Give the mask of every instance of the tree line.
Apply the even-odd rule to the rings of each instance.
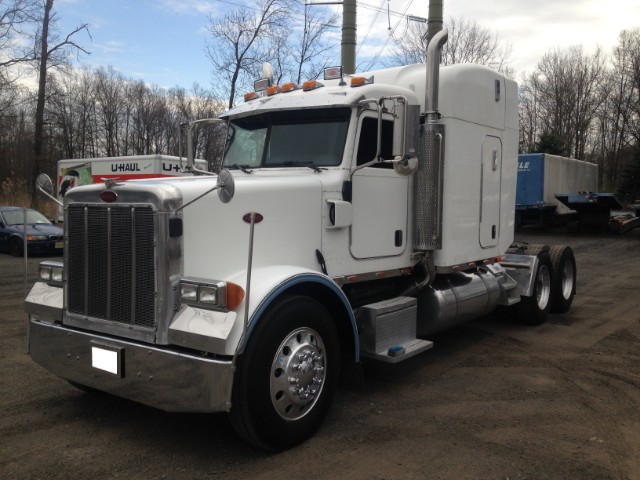
[[[212,82],[209,88],[194,84],[190,90],[179,87],[167,89],[129,78],[111,68],[69,67],[69,55],[87,53],[79,35],[91,35],[86,23],[65,34],[58,29],[52,0],[0,0],[0,189],[7,188],[1,179],[18,178],[30,185],[37,170],[55,175],[56,161],[62,158],[84,158],[159,153],[177,155],[182,146],[177,127],[184,121],[217,116],[237,102],[259,76],[263,60],[272,63],[277,83],[317,78],[338,46],[338,35],[334,35],[338,18],[326,10],[292,9],[292,0],[260,0],[252,7],[236,7],[221,17],[210,17],[205,52],[212,69]],[[601,191],[617,191],[633,201],[640,193],[640,28],[621,32],[616,46],[610,54],[598,49],[589,55],[579,46],[547,52],[532,72],[520,77],[520,152],[546,152],[582,159],[599,164]],[[469,19],[449,19],[446,24],[451,32],[442,57],[444,64],[471,62],[484,64],[517,78],[510,64],[511,48],[496,35]],[[384,61],[386,67],[424,61],[424,25],[408,22],[403,32],[392,32],[394,43]],[[214,171],[219,164],[224,138],[218,130],[203,128],[193,137],[195,156],[206,159]],[[36,88],[28,88],[19,80],[30,71],[37,71],[40,82]]]
[[[554,50],[545,54],[538,64],[535,71],[523,79],[520,85],[520,143],[523,151],[543,151],[591,161],[598,164],[599,168],[601,190],[617,192],[626,200],[640,199],[640,178],[635,179],[636,187],[628,183],[633,171],[640,167],[640,28],[620,32],[618,43],[609,55],[598,49],[589,55],[579,46],[563,50]]]
[[[164,89],[125,77],[112,68],[81,69],[55,73],[49,79],[43,131],[43,154],[48,160],[44,172],[56,175],[55,167],[57,160],[65,158],[85,158],[153,154],[186,155],[185,138],[180,138],[178,128],[181,123],[198,118],[216,117],[224,111],[224,104],[215,98],[210,91],[196,84],[189,90],[179,87]],[[0,120],[0,158],[5,159],[0,164],[0,177],[31,177],[31,163],[34,153],[31,147],[35,133],[32,119],[35,113],[29,94],[25,93],[18,98],[14,106],[3,110]],[[223,140],[215,129],[204,129],[195,130],[193,141],[196,155],[209,161],[212,167],[221,154]]]

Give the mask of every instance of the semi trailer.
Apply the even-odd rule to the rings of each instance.
[[[529,153],[518,155],[518,170],[516,196],[516,226],[537,225],[548,227],[558,223],[565,223],[576,218],[576,211],[568,206],[557,196],[582,195],[595,195],[598,191],[598,168],[596,164],[571,158],[543,153]]]

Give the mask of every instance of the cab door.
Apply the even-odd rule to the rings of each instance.
[[[407,241],[409,177],[397,175],[391,163],[378,163],[373,166],[366,167],[356,171],[352,178],[352,190],[353,222],[351,227],[350,250],[352,256],[358,259],[385,257],[399,255],[405,251]],[[377,116],[366,113],[360,118],[357,146],[354,156],[356,166],[360,166],[374,159],[377,151]],[[383,120],[382,135],[382,158],[391,159],[391,149],[393,138],[393,121],[391,117]]]

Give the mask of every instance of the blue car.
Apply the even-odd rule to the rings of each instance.
[[[39,212],[28,208],[26,220],[27,226],[26,232],[27,238],[28,254],[36,253],[61,254],[63,250],[63,228],[55,225]],[[13,256],[23,256],[24,244],[24,209],[20,207],[0,206],[0,251],[10,252]]]

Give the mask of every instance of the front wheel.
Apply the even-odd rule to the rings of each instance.
[[[230,416],[234,428],[244,439],[260,448],[273,451],[280,451],[294,446],[308,439],[320,426],[328,410],[336,387],[339,374],[339,346],[337,332],[330,315],[321,303],[305,296],[287,296],[278,301],[260,321],[251,335],[244,352],[238,359],[238,367],[234,381],[233,400]]]
[[[23,256],[23,252],[24,250],[23,245],[23,241],[16,237],[12,237],[14,238],[11,238],[9,243],[10,253],[14,256],[19,257]]]
[[[540,251],[537,255],[538,261],[533,283],[533,289],[532,296],[528,297],[521,297],[521,301],[516,304],[517,316],[519,322],[529,325],[542,325],[546,320],[551,307],[552,263],[548,253],[545,251]]]

